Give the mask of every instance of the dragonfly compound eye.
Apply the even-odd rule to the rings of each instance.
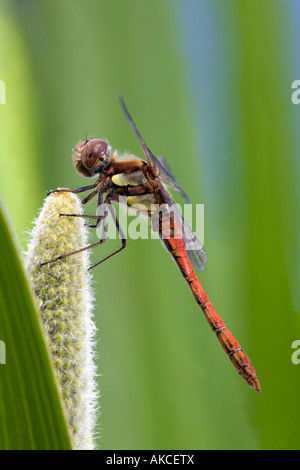
[[[80,141],[76,146],[74,150],[73,158],[75,165],[76,170],[81,174],[85,176],[94,176],[98,172],[103,160],[106,161],[108,157],[108,151],[109,147],[107,141],[100,139],[91,139],[89,138],[84,141]]]
[[[105,141],[100,139],[91,139],[86,142],[83,148],[82,155],[82,162],[85,167],[89,170],[95,169],[102,161],[106,156],[106,152],[109,144]]]

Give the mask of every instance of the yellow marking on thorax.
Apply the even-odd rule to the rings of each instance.
[[[111,181],[118,186],[129,186],[127,185],[135,186],[147,183],[147,180],[144,175],[142,171],[134,171],[134,172],[126,174],[127,173],[123,173],[115,174],[111,179]]]

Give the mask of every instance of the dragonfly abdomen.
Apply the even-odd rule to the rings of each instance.
[[[228,356],[233,365],[238,372],[251,387],[257,391],[261,391],[255,370],[250,360],[243,350],[238,342],[227,328],[225,324],[221,319],[210,302],[204,302],[203,304],[199,298],[197,300],[212,330],[216,335],[223,349]]]
[[[189,286],[197,302],[201,308],[210,327],[217,337],[223,349],[228,356],[231,362],[237,371],[249,385],[256,391],[260,391],[260,387],[255,370],[250,360],[243,350],[238,342],[230,332],[214,308],[197,278],[189,260],[186,252],[183,240],[176,238],[172,235],[167,238],[161,225],[159,233],[162,241],[172,255],[182,274]]]

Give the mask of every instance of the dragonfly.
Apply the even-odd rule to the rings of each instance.
[[[121,247],[88,269],[91,269],[99,265],[124,249],[127,244],[126,237],[116,216],[112,202],[119,203],[125,201],[127,208],[144,207],[144,211],[151,220],[153,229],[157,231],[161,240],[174,260],[208,323],[234,367],[250,387],[260,393],[260,386],[256,372],[250,360],[238,342],[230,332],[214,308],[199,281],[192,266],[201,272],[204,268],[207,256],[200,242],[189,226],[184,220],[178,208],[172,199],[169,190],[176,190],[189,203],[189,199],[176,180],[162,157],[156,158],[150,150],[138,130],[125,104],[123,98],[119,95],[120,104],[131,127],[141,146],[145,159],[138,158],[132,155],[120,155],[114,151],[106,140],[88,137],[78,142],[73,153],[73,159],[76,171],[83,176],[92,178],[97,177],[96,181],[90,185],[75,189],[58,189],[49,193],[58,192],[65,192],[80,193],[91,190],[90,194],[81,201],[84,205],[97,195],[98,207],[104,207],[100,215],[68,214],[59,214],[68,217],[83,217],[87,219],[94,219],[95,223],[87,226],[97,228],[103,224],[103,230],[99,241],[76,251],[64,254],[53,260],[42,263],[44,265],[101,245],[106,241],[106,234],[105,221],[110,213],[121,240]],[[158,210],[161,206],[165,210]]]

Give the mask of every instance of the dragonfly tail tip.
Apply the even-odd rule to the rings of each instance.
[[[252,388],[257,392],[261,392],[261,390],[259,382],[256,376],[255,378],[253,378],[250,382],[249,380],[248,385]]]

